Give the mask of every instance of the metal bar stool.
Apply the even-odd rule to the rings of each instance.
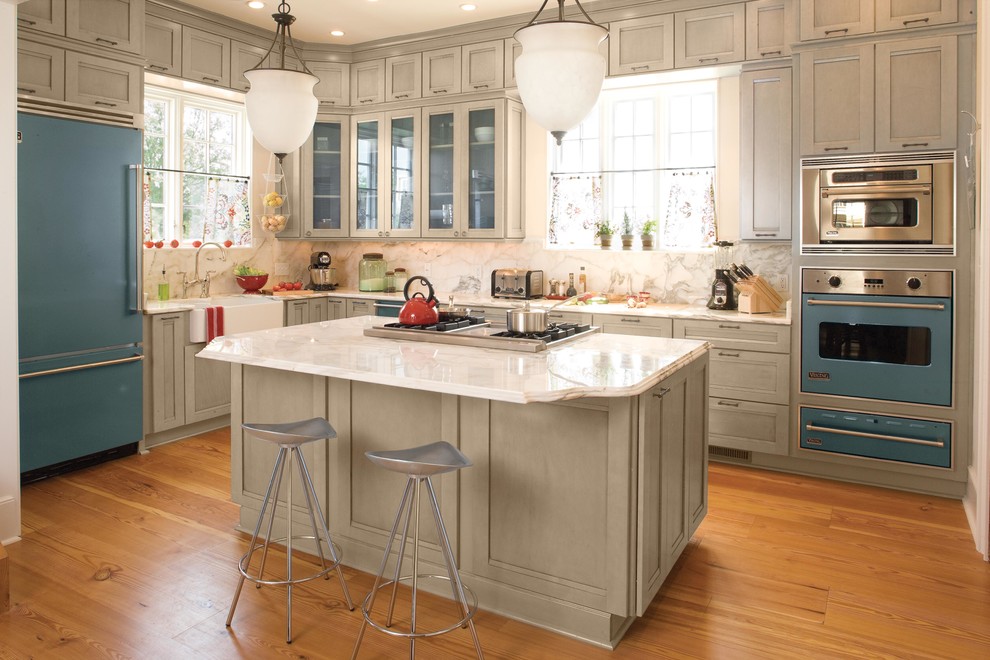
[[[354,607],[340,566],[341,558],[340,549],[332,541],[315,489],[300,448],[302,444],[337,437],[336,431],[325,419],[319,417],[308,420],[278,424],[241,424],[244,430],[258,438],[278,444],[279,450],[248,551],[238,562],[240,577],[225,625],[230,626],[245,579],[254,582],[259,589],[262,585],[285,585],[287,589],[287,624],[286,643],[292,643],[292,589],[293,585],[323,577],[329,581],[329,572],[336,570],[348,608],[353,611]],[[292,486],[294,461],[298,466],[313,535],[294,535],[292,529]],[[307,539],[315,541],[323,570],[300,577],[294,576],[292,562],[294,540]],[[284,543],[286,550],[286,579],[264,579],[264,571],[270,543]],[[286,490],[286,537],[271,539],[279,492],[288,465],[288,482]],[[263,548],[258,574],[250,574],[250,566],[254,551]],[[264,541],[259,543],[259,534],[269,505],[271,509]],[[328,565],[323,550],[323,542],[327,544],[332,561]]]
[[[474,592],[462,584],[430,477],[472,466],[471,461],[452,445],[443,441],[404,450],[366,452],[367,458],[380,467],[408,475],[407,483],[384,551],[384,555],[373,588],[362,603],[363,620],[352,654],[352,660],[357,656],[367,624],[388,635],[409,638],[410,659],[415,656],[415,644],[417,639],[445,634],[459,627],[469,627],[479,660],[484,658],[473,620],[477,607],[477,599]],[[420,578],[442,579],[450,582],[454,600],[463,614],[462,618],[446,628],[424,632],[417,630],[416,613],[418,582]],[[418,574],[421,486],[425,483],[441,550],[448,576]],[[411,582],[411,618],[408,632],[390,629],[399,582]],[[371,614],[378,590],[392,586],[387,616],[384,625],[373,620]],[[394,574],[391,580],[381,583],[399,524],[405,514],[405,519]],[[410,522],[415,512],[412,557],[412,574],[400,577]],[[466,593],[471,596],[471,605],[467,602]]]

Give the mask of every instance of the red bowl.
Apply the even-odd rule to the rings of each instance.
[[[264,275],[259,275],[245,276],[235,275],[235,279],[238,285],[243,289],[245,293],[257,292],[265,285],[268,279],[268,274]]]

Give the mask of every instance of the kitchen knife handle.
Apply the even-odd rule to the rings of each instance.
[[[72,366],[46,370],[25,374],[19,375],[19,379],[25,379],[42,376],[52,375],[83,370],[100,367],[129,363],[143,360],[145,356],[138,354],[129,357]]]

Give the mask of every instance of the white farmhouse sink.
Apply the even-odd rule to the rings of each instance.
[[[224,334],[233,334],[271,328],[283,327],[284,309],[282,301],[259,295],[236,295],[191,299],[182,302],[195,306],[189,313],[189,342],[196,343],[207,341],[207,320],[206,307],[222,306],[224,310]]]

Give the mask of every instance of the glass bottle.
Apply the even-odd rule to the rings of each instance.
[[[385,272],[385,280],[384,291],[387,293],[395,293],[396,291],[395,273],[391,270]]]
[[[584,266],[580,267],[579,281],[579,285],[580,293],[587,293],[587,282],[585,268]]]
[[[404,267],[396,267],[394,270],[394,283],[396,292],[403,292],[408,278],[407,271]]]
[[[163,265],[160,282],[158,284],[158,288],[157,292],[159,301],[167,301],[170,297],[169,284],[166,277],[165,267]]]
[[[569,285],[566,292],[565,296],[571,297],[576,296],[578,293],[575,287],[574,277],[574,273],[569,273]]]
[[[359,264],[359,291],[376,292],[380,292],[384,291],[385,285],[385,277],[387,266],[382,253],[364,253]]]

